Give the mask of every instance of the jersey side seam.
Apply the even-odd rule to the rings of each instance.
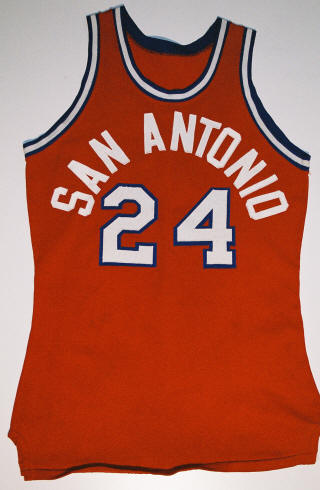
[[[88,34],[88,46],[87,63],[78,92],[70,106],[61,116],[46,132],[35,138],[23,141],[23,148],[25,157],[29,156],[42,150],[50,145],[54,142],[72,126],[83,110],[89,99],[96,81],[99,63],[100,53],[100,38],[99,17],[98,13],[86,15]]]
[[[248,27],[244,27],[239,69],[240,75],[240,80],[242,92],[249,112],[259,130],[268,141],[274,149],[295,166],[303,170],[309,170],[311,157],[309,153],[296,145],[292,142],[288,138],[276,123],[263,105],[261,100],[258,95],[252,79],[252,56],[256,35],[256,30]]]

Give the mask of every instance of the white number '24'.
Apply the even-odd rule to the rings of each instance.
[[[138,208],[136,214],[117,214],[100,228],[100,265],[156,266],[157,252],[157,243],[137,242],[134,247],[125,247],[121,245],[121,237],[123,233],[141,233],[158,218],[158,200],[143,185],[131,184],[119,184],[102,197],[102,209],[119,209],[126,202],[134,202]],[[205,245],[210,246],[203,249],[203,267],[208,268],[218,268],[235,267],[235,250],[230,250],[230,246],[235,244],[235,228],[229,225],[230,203],[230,188],[210,188],[208,192],[202,197],[174,228],[174,245]]]

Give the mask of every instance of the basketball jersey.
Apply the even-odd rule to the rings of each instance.
[[[8,435],[16,445],[21,473],[25,480],[55,479],[74,472],[112,472],[170,474],[194,468],[216,471],[259,471],[315,463],[320,429],[320,398],[307,357],[299,294],[299,262],[307,202],[310,154],[291,142],[264,108],[252,81],[252,54],[257,31],[218,16],[204,35],[187,45],[143,34],[123,5],[87,16],[89,38],[87,66],[78,93],[71,106],[47,132],[23,143],[26,165],[27,200],[35,267],[33,318]]]

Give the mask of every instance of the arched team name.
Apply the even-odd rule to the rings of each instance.
[[[280,190],[259,193],[253,197],[247,197],[257,191],[264,190],[279,179],[276,174],[266,176],[267,162],[257,159],[258,153],[253,147],[234,162],[232,156],[242,140],[241,134],[230,127],[223,127],[222,123],[203,117],[197,121],[197,115],[191,113],[186,119],[180,111],[174,111],[171,135],[171,141],[165,143],[163,139],[155,117],[153,113],[144,113],[144,154],[151,154],[158,151],[177,151],[178,149],[201,158],[205,158],[208,163],[217,169],[223,169],[225,176],[229,178],[236,174],[232,184],[239,192],[240,197],[245,198],[245,204],[250,218],[257,220],[263,219],[288,210],[288,203],[285,194]],[[126,165],[131,161],[108,131],[104,130],[101,134],[103,142],[93,139],[88,143],[105,165],[108,173],[102,173],[80,162],[73,160],[68,163],[68,167],[88,188],[95,196],[102,190],[101,184],[106,183],[118,169],[119,164]],[[52,207],[66,211],[76,210],[82,216],[89,216],[95,203],[93,195],[77,191],[70,194],[68,189],[61,186],[54,189],[51,201]],[[201,128],[201,137],[195,145],[195,130]],[[251,180],[263,171],[264,169],[264,177],[252,184]],[[225,149],[223,155],[216,157],[222,145]],[[259,210],[255,207],[264,202],[264,208]]]

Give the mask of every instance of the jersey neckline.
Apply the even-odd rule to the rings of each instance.
[[[218,16],[205,33],[199,38],[188,44],[183,44],[170,40],[153,36],[148,36],[143,33],[130,16],[124,5],[113,8],[114,23],[122,59],[125,68],[130,77],[139,88],[145,93],[159,100],[170,101],[182,101],[190,99],[205,89],[211,81],[214,76],[221,58],[230,22],[226,19],[222,18]],[[212,49],[208,61],[204,70],[198,78],[190,85],[185,88],[169,90],[158,85],[143,75],[136,64],[128,41],[127,33],[129,33],[138,44],[146,49],[161,53],[188,55],[196,53],[212,45]]]

